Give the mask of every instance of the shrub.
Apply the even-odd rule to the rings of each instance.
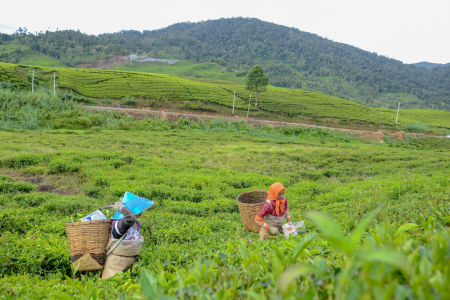
[[[0,243],[2,246],[2,251],[0,251],[0,267],[2,275],[23,274],[28,273],[38,275],[45,275],[49,273],[54,273],[58,272],[69,275],[71,271],[71,258],[66,237],[42,233],[30,233],[25,236],[21,236],[13,233],[5,233],[0,238]]]
[[[1,175],[0,176],[0,182],[12,182],[13,180],[13,178],[9,176]]]
[[[426,125],[421,123],[409,123],[404,125],[404,130],[407,131],[411,131],[426,132],[430,129],[429,126]]]
[[[52,197],[52,195],[47,193],[34,193],[30,194],[23,194],[14,196],[13,199],[15,201],[22,207],[25,208],[30,207],[39,206]]]
[[[38,175],[42,175],[46,173],[47,172],[47,168],[46,167],[36,166],[32,166],[24,169],[23,171],[25,174]]]
[[[124,165],[125,163],[125,161],[118,159],[111,159],[109,163],[117,169]]]
[[[47,200],[42,205],[43,209],[48,212],[53,212],[60,213],[64,215],[81,214],[86,215],[101,207],[94,198],[88,198],[77,196],[63,197],[65,196],[58,196]]]
[[[94,126],[89,129],[89,130],[93,132],[98,132],[96,133],[101,132],[101,127],[97,126]]]
[[[4,194],[8,193],[23,192],[28,193],[33,191],[37,189],[37,185],[26,182],[0,182],[0,193],[4,193]]]
[[[87,185],[83,187],[84,194],[89,197],[95,198],[99,198],[100,195],[102,191],[102,188],[98,186],[95,186]]]
[[[137,104],[137,101],[133,98],[135,97],[126,97],[124,102],[123,103],[124,105],[128,105],[133,106]]]
[[[50,175],[51,174],[62,173],[69,173],[78,172],[79,170],[79,164],[69,161],[62,159],[55,159],[50,162],[48,166]]]
[[[84,128],[88,128],[92,126],[93,124],[91,120],[89,118],[85,117],[79,117],[76,119],[76,123],[82,127]]]
[[[49,156],[41,154],[19,154],[19,155],[9,158],[5,158],[0,160],[0,166],[8,168],[21,168],[25,166],[29,166],[38,164],[49,160],[50,158]]]
[[[99,187],[109,187],[110,185],[108,178],[106,178],[102,176],[97,176],[94,180],[93,185]]]

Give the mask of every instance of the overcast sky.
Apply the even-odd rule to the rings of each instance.
[[[450,41],[449,37],[450,21],[450,1],[424,0],[379,0],[375,1],[357,0],[336,0],[256,1],[230,0],[226,1],[186,0],[153,1],[79,0],[75,1],[59,0],[39,0],[11,1],[1,0],[0,33],[12,33],[20,27],[25,27],[32,32],[38,31],[72,29],[91,34],[97,34],[130,29],[143,31],[163,28],[175,23],[235,17],[252,17],[316,34],[334,41],[349,44],[364,50],[376,53],[408,63],[426,61],[436,63],[450,63]]]

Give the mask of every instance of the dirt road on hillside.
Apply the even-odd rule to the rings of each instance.
[[[312,127],[343,131],[352,135],[359,137],[364,140],[376,140],[382,142],[384,134],[380,131],[362,130],[348,129],[333,127],[322,126],[307,124],[287,122],[265,120],[236,117],[226,117],[218,115],[197,114],[162,111],[143,109],[122,108],[116,107],[90,106],[82,106],[85,108],[93,110],[113,110],[130,114],[137,118],[142,118],[150,116],[154,117],[158,116],[161,119],[167,119],[170,121],[175,121],[181,117],[192,120],[221,118],[226,120],[239,121],[245,121],[251,124],[256,125],[283,126],[295,126]],[[404,140],[404,136],[405,132],[401,131],[397,132],[387,133],[394,140]],[[408,135],[417,136],[431,136],[422,133],[416,134],[412,133],[408,133]],[[432,136],[434,137],[445,138],[445,136]]]

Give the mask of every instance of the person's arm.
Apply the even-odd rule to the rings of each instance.
[[[289,225],[293,225],[289,212],[288,204],[287,199],[285,200],[286,202],[285,215],[287,222]]]
[[[122,237],[128,230],[131,227],[136,223],[136,218],[134,213],[132,212],[126,207],[121,203],[113,206],[124,215],[124,219],[121,219],[116,222],[113,229],[112,230],[112,236],[116,239],[118,239]]]
[[[263,221],[264,217],[268,215],[270,210],[270,205],[266,202],[262,207],[260,211],[255,217],[255,221],[259,226],[263,227],[267,230],[269,230],[270,226]]]
[[[288,209],[285,213],[285,215],[287,222],[291,221],[291,217],[290,216],[289,211]]]

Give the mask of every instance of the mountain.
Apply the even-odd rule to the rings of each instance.
[[[419,67],[424,67],[428,69],[431,69],[435,67],[449,66],[450,64],[450,63],[444,64],[433,63],[427,62],[421,62],[413,64]]]
[[[197,63],[214,62],[222,66],[237,70],[236,76],[244,76],[253,64],[261,64],[271,78],[270,83],[275,86],[301,89],[323,93],[371,106],[378,106],[382,105],[394,108],[401,102],[403,108],[430,108],[450,110],[450,66],[442,66],[429,69],[391,59],[348,45],[331,41],[313,34],[256,19],[242,18],[231,18],[192,23],[178,23],[162,29],[150,31],[124,31],[96,36],[83,34],[78,31],[62,31],[31,34],[22,29],[12,35],[0,34],[0,61],[18,63],[20,56],[20,49],[2,53],[2,49],[19,45],[61,61],[64,65],[73,67],[99,60],[113,60],[116,55],[145,54],[160,58],[174,58]]]

